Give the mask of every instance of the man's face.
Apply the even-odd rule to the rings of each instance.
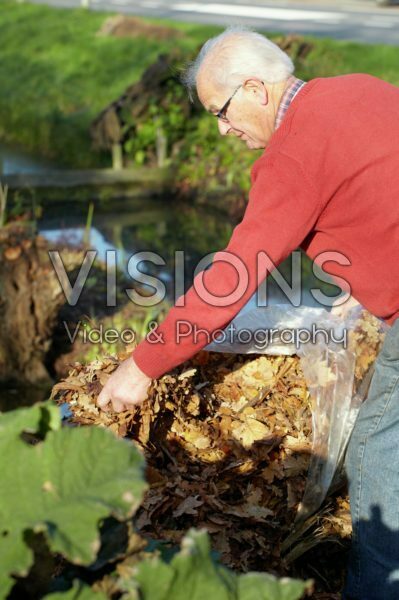
[[[218,119],[218,127],[221,135],[234,135],[244,141],[249,149],[256,149],[265,148],[273,132],[265,108],[268,101],[267,92],[262,82],[254,79],[245,81],[234,95],[228,105],[227,109],[224,113],[227,120]],[[232,95],[235,89],[222,89],[217,87],[204,75],[200,73],[197,82],[197,90],[198,96],[205,109],[216,115]]]

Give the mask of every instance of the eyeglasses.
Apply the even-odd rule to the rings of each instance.
[[[216,117],[224,122],[228,122],[228,119],[226,115],[227,110],[232,99],[240,88],[243,87],[241,83],[234,91],[233,93],[227,101],[223,106],[218,112],[213,114],[216,116]]]

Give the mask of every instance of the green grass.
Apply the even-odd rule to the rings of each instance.
[[[0,31],[1,49],[0,72],[0,140],[22,146],[27,150],[69,165],[85,166],[98,162],[99,158],[91,155],[88,128],[93,118],[110,102],[118,97],[126,87],[139,78],[145,68],[154,61],[160,52],[167,52],[177,44],[184,49],[193,49],[214,30],[204,27],[179,26],[188,34],[180,39],[162,41],[146,38],[131,39],[95,36],[108,14],[89,12],[83,9],[66,10],[5,1],[0,4]]]
[[[316,45],[306,59],[305,64],[301,65],[298,74],[306,80],[317,77],[327,77],[350,73],[367,73],[381,78],[399,86],[399,47],[381,45],[361,44],[356,42],[338,41],[330,39],[319,39],[311,37],[307,38]]]
[[[20,4],[6,0],[1,2],[0,19],[1,58],[0,63],[0,140],[23,147],[34,154],[52,159],[61,164],[78,167],[109,165],[109,156],[92,153],[88,129],[93,118],[110,102],[118,97],[126,87],[137,80],[145,68],[155,60],[158,54],[178,46],[189,53],[196,49],[200,43],[221,29],[214,27],[168,22],[184,34],[177,39],[159,40],[152,38],[125,39],[95,36],[108,14],[80,9],[73,10],[55,9],[44,6]],[[351,72],[367,72],[399,85],[399,48],[311,38],[315,46],[303,64],[298,65],[298,75],[306,79],[321,76],[328,76]],[[210,125],[202,123],[202,129],[209,130]]]

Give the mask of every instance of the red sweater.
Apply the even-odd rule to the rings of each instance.
[[[177,342],[178,321],[185,321],[211,332],[225,327],[247,302],[270,271],[258,272],[257,255],[264,250],[277,267],[296,247],[302,247],[311,258],[318,262],[317,255],[326,251],[341,252],[351,263],[344,265],[331,261],[323,264],[324,271],[350,282],[352,295],[370,312],[391,324],[399,315],[399,88],[368,75],[355,74],[329,78],[315,79],[307,83],[293,100],[279,129],[275,132],[263,154],[254,164],[251,173],[252,186],[246,211],[242,221],[234,230],[226,251],[236,256],[247,267],[248,281],[241,279],[241,284],[247,289],[226,306],[210,306],[195,288],[202,278],[206,289],[215,296],[225,297],[236,289],[238,282],[237,269],[223,260],[223,253],[215,253],[212,266],[194,279],[194,284],[184,297],[185,306],[173,307],[157,330],[164,342],[152,343],[146,339],[132,354],[140,369],[152,378],[158,377],[192,356],[208,343],[206,335],[184,337]]]

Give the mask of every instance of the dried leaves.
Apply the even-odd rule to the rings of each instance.
[[[363,311],[361,319],[349,337],[349,348],[355,353],[356,359],[355,377],[357,384],[362,381],[368,371],[373,364],[381,348],[384,337],[381,332],[381,324],[376,317],[365,311]]]
[[[75,422],[109,427],[119,435],[127,436],[143,448],[147,462],[147,477],[150,487],[138,512],[136,525],[141,533],[178,543],[189,526],[205,527],[211,535],[213,546],[227,565],[240,570],[259,569],[281,574],[290,572],[281,555],[281,544],[290,531],[304,490],[311,451],[312,421],[311,400],[298,357],[238,355],[201,352],[190,361],[152,384],[148,398],[142,406],[121,414],[105,413],[96,409],[95,400],[101,388],[118,363],[114,358],[96,361],[86,366],[76,364],[67,380],[55,386],[53,394],[59,403],[68,402]],[[373,361],[381,343],[378,321],[367,316],[352,335],[351,342],[358,359],[357,376],[359,380]],[[319,517],[317,539],[348,537],[351,531],[347,502],[344,497],[339,505],[335,502],[327,517]]]
[[[188,364],[154,382],[147,401],[138,409],[120,415],[99,411],[94,402],[103,384],[118,364],[113,358],[94,362],[84,367],[77,364],[67,380],[55,386],[53,393],[59,402],[68,402],[75,422],[109,427],[118,434],[134,439],[145,450],[151,487],[138,514],[138,527],[142,532],[166,539],[180,539],[189,525],[206,526],[213,536],[214,545],[222,554],[224,561],[234,567],[246,570],[269,562],[269,568],[278,569],[280,560],[278,548],[280,541],[289,530],[303,492],[311,444],[311,423],[310,400],[298,357],[271,357],[200,353]]]

